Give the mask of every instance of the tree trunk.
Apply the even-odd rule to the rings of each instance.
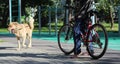
[[[113,14],[113,8],[114,7],[110,6],[110,16],[111,20],[110,18],[111,27],[109,28],[113,29],[114,25],[114,21]]]

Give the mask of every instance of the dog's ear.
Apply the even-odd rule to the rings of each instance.
[[[15,25],[18,25],[18,22],[11,22]]]

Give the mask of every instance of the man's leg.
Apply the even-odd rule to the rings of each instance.
[[[89,44],[89,46],[91,53],[94,53],[93,44],[91,41]],[[91,37],[93,36],[92,33],[90,33],[89,40],[90,40],[94,39]]]
[[[74,39],[75,47],[74,54],[77,55],[80,53],[81,53],[81,48],[79,47],[81,47],[80,34],[74,34]]]
[[[81,33],[80,30],[80,22],[77,22],[74,27],[74,35],[73,35],[75,46],[74,54],[77,55],[80,53],[81,53],[81,47],[80,49],[81,45],[80,34]]]

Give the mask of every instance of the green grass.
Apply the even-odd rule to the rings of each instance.
[[[110,23],[102,23],[105,27],[107,31],[115,32],[118,31],[118,24],[116,23],[114,23],[114,26],[112,30],[110,27]],[[43,32],[48,32],[49,30],[49,26],[45,27],[42,27],[41,30]],[[51,23],[51,31],[55,31],[55,23]],[[7,28],[0,28],[0,32],[8,32]],[[59,23],[57,24],[58,26],[57,25],[58,31],[59,29],[63,24],[64,23]],[[36,28],[35,26],[34,32],[38,32],[39,31],[37,26]]]
[[[0,32],[8,32],[7,28],[0,28]]]
[[[116,32],[118,31],[118,26],[119,28],[118,23],[114,23],[114,25],[112,29],[110,27],[110,23],[102,23],[106,29],[107,31]]]

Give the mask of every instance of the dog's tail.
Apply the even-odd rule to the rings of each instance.
[[[34,27],[34,18],[33,17],[29,17],[28,19],[27,17],[28,24],[31,30],[32,29],[33,31]]]

